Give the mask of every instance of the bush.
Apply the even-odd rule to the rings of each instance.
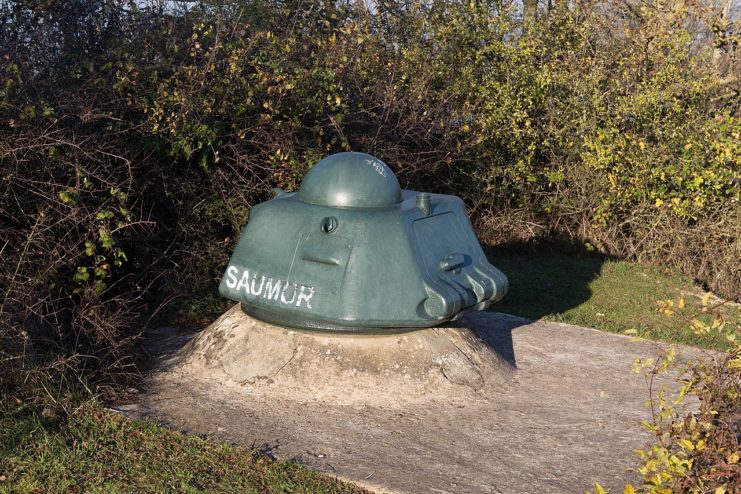
[[[296,10],[292,4],[260,4],[259,14],[248,16],[237,6],[218,15],[202,11],[171,44],[172,66],[131,82],[130,94],[154,94],[140,103],[149,129],[174,158],[203,166],[209,181],[217,180],[221,197],[203,197],[201,204],[215,205],[204,216],[217,219],[231,238],[247,215],[247,207],[272,184],[293,189],[309,166],[328,153],[349,149],[367,150],[394,165],[404,186],[457,194],[467,201],[483,238],[493,242],[526,236],[564,236],[589,242],[608,254],[677,267],[727,297],[738,298],[741,269],[735,261],[741,253],[738,169],[741,128],[733,77],[712,61],[716,51],[710,43],[698,43],[703,10],[694,3],[656,2],[553,9],[522,35],[515,11],[498,3],[459,4],[452,2],[372,14],[353,7],[311,4]],[[240,212],[227,219],[223,210]]]
[[[741,326],[725,322],[719,312],[719,306],[709,305],[709,292],[702,301],[701,313],[693,314],[685,307],[684,299],[659,301],[660,310],[668,316],[682,318],[699,336],[718,332],[732,344],[732,350],[726,354],[707,355],[705,359],[679,365],[676,359],[676,349],[669,347],[659,358],[637,359],[634,368],[635,373],[644,373],[650,395],[648,403],[652,413],[651,420],[643,423],[644,428],[652,433],[654,442],[645,449],[635,451],[641,457],[637,471],[643,480],[638,489],[629,483],[623,491],[628,494],[637,492],[654,494],[689,493],[712,493],[721,494],[734,492],[741,481],[741,463],[739,439],[741,431],[741,411],[738,406],[741,394]],[[672,399],[666,385],[658,389],[656,377],[671,371],[679,371],[681,384],[676,398]],[[707,315],[715,315],[711,322],[702,321]],[[598,484],[595,492],[605,492]],[[686,404],[691,411],[686,412]]]
[[[7,369],[75,369],[93,380],[114,374],[127,377],[138,331],[162,305],[177,296],[212,291],[252,205],[267,198],[272,186],[294,189],[307,169],[325,155],[350,148],[373,153],[393,166],[404,187],[458,194],[467,202],[481,238],[491,242],[538,236],[565,237],[595,245],[603,252],[682,269],[723,295],[737,299],[740,289],[739,133],[737,76],[732,67],[738,39],[732,24],[697,2],[561,2],[524,26],[513,2],[434,2],[428,6],[384,3],[371,11],[356,4],[252,0],[190,2],[179,12],[172,2],[21,0],[0,5],[0,128],[2,292],[0,358],[14,365],[1,367],[0,380],[9,380]]]

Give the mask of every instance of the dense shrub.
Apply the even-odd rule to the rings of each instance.
[[[738,39],[729,15],[699,2],[559,2],[523,24],[514,2],[381,3],[370,9],[346,3],[251,0],[187,2],[180,12],[175,2],[22,0],[0,3],[0,250],[3,260],[0,270],[0,356],[7,369],[27,368],[30,360],[47,370],[70,368],[126,374],[137,330],[167,297],[212,290],[251,205],[267,198],[272,186],[294,189],[309,166],[328,153],[349,149],[373,153],[393,166],[404,186],[456,194],[465,198],[482,239],[492,242],[536,236],[567,237],[594,245],[604,252],[679,268],[725,296],[737,298],[741,281],[740,253],[738,76],[735,68]]]
[[[461,4],[451,2],[374,14],[348,7],[311,4],[297,11],[292,4],[258,4],[261,9],[195,15],[187,36],[171,41],[171,52],[186,54],[165,71],[131,82],[130,94],[154,95],[140,102],[150,132],[159,137],[174,158],[199,165],[221,186],[218,202],[239,215],[218,220],[233,232],[246,216],[246,208],[270,183],[292,188],[310,165],[326,153],[353,148],[376,154],[394,166],[404,185],[458,194],[466,199],[485,239],[494,242],[527,235],[566,236],[591,242],[606,253],[647,261],[661,261],[687,272],[725,296],[738,297],[741,269],[735,261],[741,255],[738,172],[741,128],[735,75],[712,61],[717,49],[699,42],[702,9],[678,2],[653,2],[635,8],[628,4],[553,10],[522,36],[513,8],[505,3]],[[209,218],[229,213],[214,207]],[[200,204],[215,204],[212,196]]]

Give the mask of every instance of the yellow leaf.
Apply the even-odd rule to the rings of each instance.
[[[623,490],[623,494],[635,494],[635,488],[630,484],[626,484]]]
[[[664,201],[660,199],[657,198],[655,202],[655,207],[661,207],[664,203]]]
[[[685,299],[682,297],[681,297],[678,303],[678,308],[683,309],[685,306]]]
[[[727,462],[732,465],[737,464],[740,458],[740,454],[738,452],[734,452],[727,457]]]
[[[694,449],[694,444],[690,441],[686,439],[682,438],[678,442],[680,446],[684,449],[689,451],[693,451]]]
[[[711,294],[710,292],[707,292],[703,297],[701,301],[701,302],[703,306],[707,306],[710,298]]]
[[[717,487],[714,491],[714,494],[725,494],[727,491],[727,489],[725,485]]]
[[[595,494],[606,494],[606,492],[602,486],[598,483],[596,483],[595,486]]]
[[[625,331],[624,334],[629,335],[637,335],[638,333],[637,329],[633,328],[632,328]]]

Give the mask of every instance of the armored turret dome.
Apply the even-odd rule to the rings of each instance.
[[[245,312],[259,319],[284,326],[312,330],[373,333],[409,331],[414,328],[429,327],[460,317],[465,312],[484,309],[503,297],[509,287],[506,276],[489,263],[467,218],[463,201],[456,196],[401,190],[398,181],[386,164],[368,154],[349,152],[323,158],[307,173],[297,193],[276,193],[276,197],[254,207],[224,274],[219,288],[220,294],[239,302]]]
[[[323,206],[368,208],[392,206],[401,202],[401,191],[398,181],[389,167],[378,159],[368,154],[356,152],[345,152],[332,155],[321,160],[306,174],[299,190],[299,199],[306,203]]]

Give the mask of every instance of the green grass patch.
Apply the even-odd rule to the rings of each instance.
[[[659,267],[612,259],[578,248],[537,244],[519,244],[487,249],[487,253],[491,261],[509,277],[510,290],[503,300],[493,306],[492,310],[529,318],[550,320],[619,333],[635,328],[641,337],[720,350],[730,350],[730,343],[716,332],[705,335],[696,334],[690,324],[693,317],[708,322],[713,317],[704,313],[701,300],[705,292],[689,279]],[[677,302],[683,297],[687,306],[679,314],[668,315],[660,310],[657,301],[670,300]],[[720,311],[729,324],[741,325],[741,312],[737,305],[725,304]],[[717,306],[717,301],[709,303]]]
[[[83,404],[68,414],[59,411],[54,418],[32,406],[10,406],[6,403],[0,410],[0,481],[0,493],[97,493],[166,492],[189,493],[367,493],[364,489],[310,470],[290,461],[278,461],[256,451],[167,430],[152,423],[135,421],[109,411],[94,403]]]

